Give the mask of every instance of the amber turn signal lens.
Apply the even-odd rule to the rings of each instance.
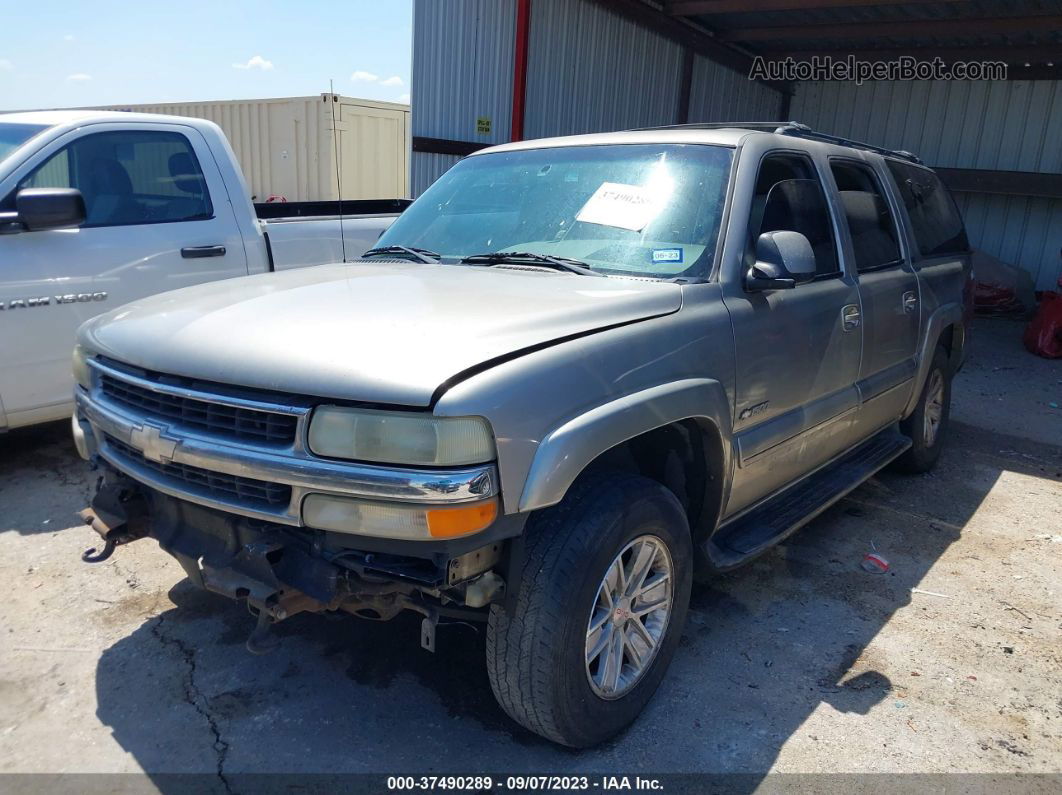
[[[489,526],[497,517],[497,499],[492,499],[487,501],[427,510],[427,524],[430,535],[434,538],[452,538],[479,532]]]

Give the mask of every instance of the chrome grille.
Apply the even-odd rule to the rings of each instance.
[[[107,434],[105,438],[111,452],[136,467],[145,467],[173,481],[177,481],[206,496],[256,507],[270,509],[285,507],[290,503],[292,490],[291,486],[221,473],[175,462],[165,463],[155,462],[145,458],[139,450]]]
[[[149,389],[102,372],[99,382],[101,392],[110,400],[133,409],[146,418],[162,420],[206,431],[217,436],[250,440],[275,445],[290,445],[295,441],[298,418],[294,415],[228,405]]]

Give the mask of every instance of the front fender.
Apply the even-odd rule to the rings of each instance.
[[[584,469],[602,453],[638,435],[675,422],[688,419],[708,420],[714,424],[725,441],[731,438],[731,413],[725,390],[720,382],[710,379],[684,379],[647,388],[598,406],[569,420],[546,435],[537,448],[519,502],[519,512],[526,512],[559,503],[569,487]],[[724,472],[730,472],[730,446],[724,443]]]
[[[902,416],[907,417],[915,410],[932,362],[936,346],[940,341],[943,330],[949,326],[956,324],[963,328],[964,314],[963,306],[958,303],[948,303],[940,306],[934,310],[928,319],[925,332],[922,338],[918,355],[918,366],[913,392]],[[955,351],[956,360],[953,365],[961,361],[962,351]]]

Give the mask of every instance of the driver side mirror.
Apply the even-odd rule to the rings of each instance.
[[[28,231],[39,231],[78,227],[86,221],[86,211],[84,199],[79,190],[68,188],[26,188],[19,191],[15,197],[16,216],[12,220],[20,224]]]
[[[793,288],[799,283],[812,280],[816,272],[814,252],[810,243],[806,236],[798,232],[790,231],[775,231],[761,234],[756,243],[756,260],[747,273],[745,279],[745,289],[750,292],[759,292]]]

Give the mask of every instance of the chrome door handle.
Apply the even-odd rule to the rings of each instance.
[[[842,327],[845,332],[851,331],[859,327],[861,320],[860,308],[856,305],[848,305],[842,308]]]
[[[902,305],[905,313],[911,313],[915,311],[917,307],[918,299],[916,293],[912,291],[908,291],[903,294],[902,299]]]

